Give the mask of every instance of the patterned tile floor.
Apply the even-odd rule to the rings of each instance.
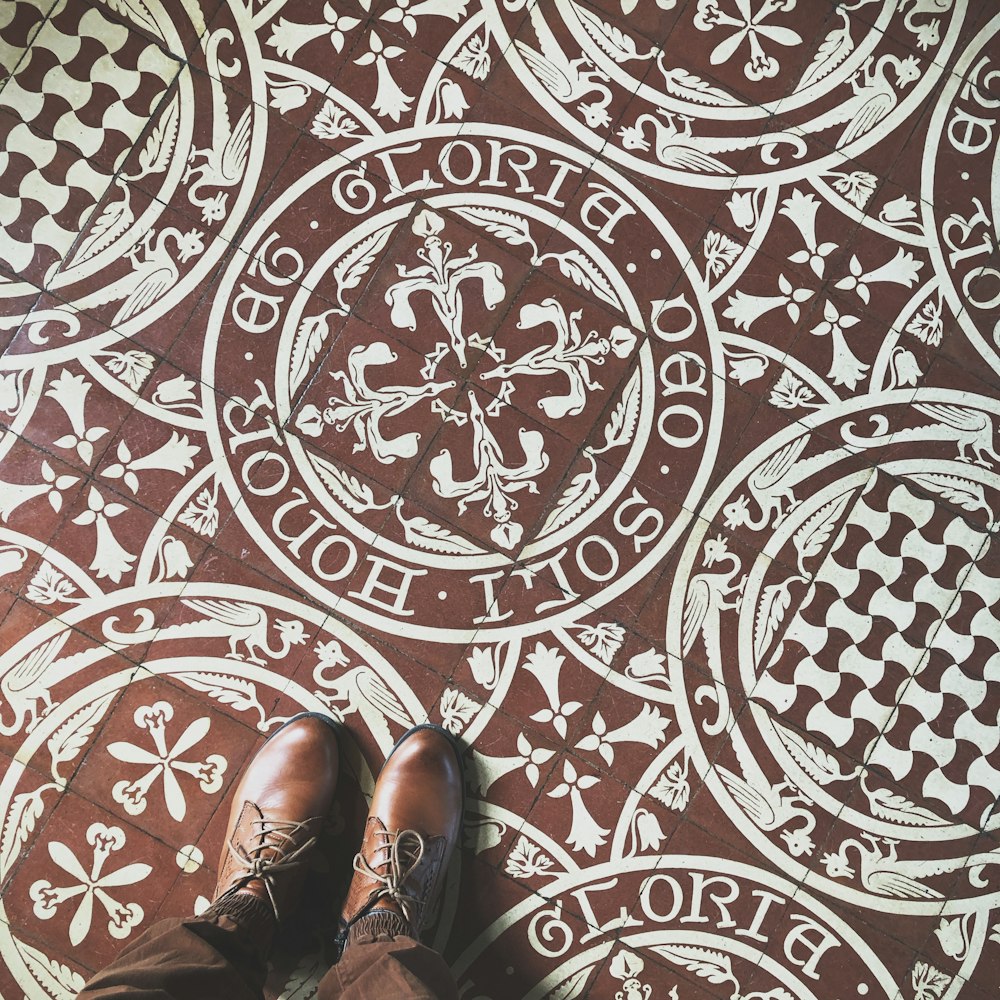
[[[302,708],[333,713],[352,733],[342,794],[299,927],[277,956],[268,996],[309,997],[328,957],[329,924],[374,774],[398,734],[429,717],[469,743],[466,837],[434,925],[467,999],[613,997],[629,1000],[987,1000],[1000,983],[1000,562],[998,558],[1000,327],[1000,16],[983,0],[236,0],[8,0],[0,6],[0,630],[0,997],[65,998],[156,916],[197,911],[211,894],[230,787],[265,733]]]

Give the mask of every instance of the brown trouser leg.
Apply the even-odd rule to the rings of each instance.
[[[266,972],[262,951],[230,916],[223,915],[161,920],[129,945],[111,965],[95,975],[78,995],[84,1000],[260,1000]],[[368,939],[356,938],[322,980],[317,995],[318,1000],[383,1000],[457,1000],[457,991],[448,966],[438,953],[408,937],[372,937]]]
[[[448,965],[439,953],[411,938],[398,937],[354,941],[345,951],[339,963],[331,968],[319,985],[317,1000],[381,1000],[386,997],[402,1000],[458,1000],[457,988]]]
[[[130,945],[108,966],[93,977],[78,995],[83,1000],[230,1000],[260,1000],[266,969],[263,953],[228,915],[163,920],[153,925]]]

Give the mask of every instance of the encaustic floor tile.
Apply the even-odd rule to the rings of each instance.
[[[302,711],[326,712],[344,727],[342,785],[309,880],[312,893],[272,962],[268,997],[308,990],[329,964],[329,927],[378,771],[401,732],[424,720],[443,725],[463,742],[468,804],[459,851],[431,930],[466,994],[495,1000],[618,997],[940,1000],[986,996],[997,978],[997,530],[1000,522],[996,153],[1000,19],[983,4],[774,4],[763,0],[373,3],[255,5],[252,16],[235,0],[128,4],[15,0],[0,18],[0,536],[0,994],[65,998],[157,915],[199,911],[212,896],[232,790],[248,757],[285,720]]]

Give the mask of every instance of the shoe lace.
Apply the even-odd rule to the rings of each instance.
[[[276,876],[301,865],[305,854],[317,842],[315,835],[300,844],[296,844],[296,836],[314,820],[296,821],[286,821],[267,819],[251,820],[252,831],[247,848],[231,839],[228,844],[229,852],[241,866],[236,875],[236,881],[230,888],[229,893],[242,889],[252,881],[259,880],[263,885],[276,919],[281,920],[272,884]]]
[[[422,835],[412,830],[394,831],[380,830],[375,832],[375,836],[383,838],[385,842],[378,845],[373,852],[373,864],[360,853],[355,856],[353,865],[354,870],[379,883],[370,895],[362,912],[369,912],[379,900],[387,900],[397,904],[407,922],[412,926],[417,926],[417,908],[421,902],[420,898],[405,890],[405,883],[417,868],[423,858],[427,845]]]

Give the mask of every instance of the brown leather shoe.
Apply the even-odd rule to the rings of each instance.
[[[337,783],[339,760],[336,723],[333,719],[318,713],[301,713],[288,721],[268,739],[246,768],[234,794],[229,821],[227,841],[220,858],[219,877],[211,911],[256,923],[259,940],[268,943],[275,924],[294,906],[304,881],[307,856],[330,808]],[[265,912],[267,928],[261,930],[261,912]]]
[[[438,892],[460,832],[464,800],[462,765],[458,744],[447,730],[432,724],[422,724],[406,732],[396,744],[377,779],[360,850],[353,861],[355,873],[342,908],[338,940],[342,948],[347,942],[349,930],[363,920],[379,933],[386,932],[418,938],[425,925],[426,915]]]

